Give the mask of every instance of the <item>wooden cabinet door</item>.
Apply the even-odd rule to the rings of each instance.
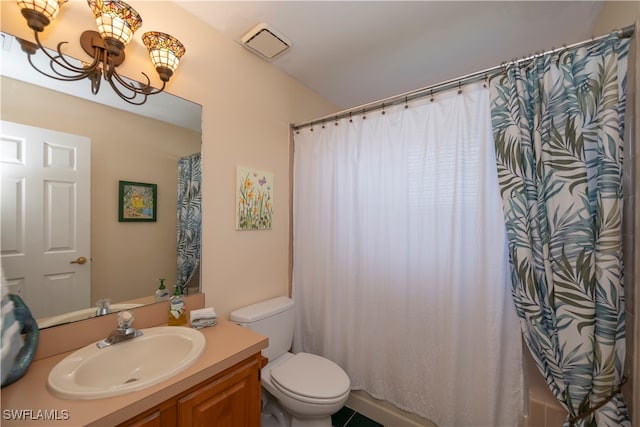
[[[179,426],[188,427],[197,426],[208,427],[260,427],[260,395],[261,391],[259,374],[260,370],[260,355],[256,356],[226,372],[221,376],[208,383],[178,400],[177,405]]]
[[[142,413],[135,417],[119,425],[119,427],[175,427],[177,423],[177,416],[175,400],[170,400]]]

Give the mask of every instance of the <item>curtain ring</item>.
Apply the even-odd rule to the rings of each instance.
[[[352,123],[353,121],[352,116],[352,112],[349,112],[349,122]]]
[[[339,117],[335,116],[335,126],[338,126],[339,122],[338,124],[338,118]]]
[[[380,114],[384,115],[386,114],[385,109],[385,104],[383,101],[382,106],[382,113]]]
[[[408,109],[408,96],[405,96],[405,104],[404,108],[407,109]]]
[[[462,94],[461,83],[461,81],[459,81],[458,84],[458,94]]]
[[[431,88],[430,93],[430,102],[434,102],[433,90]]]
[[[324,129],[325,127],[325,123],[323,119],[321,127]]]
[[[487,88],[488,76],[489,75],[485,74],[483,85],[484,88]]]
[[[366,110],[364,107],[363,110],[362,115],[363,113],[362,119],[365,120],[366,120]]]

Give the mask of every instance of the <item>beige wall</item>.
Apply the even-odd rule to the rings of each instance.
[[[206,295],[206,304],[214,307],[220,316],[227,316],[230,311],[241,306],[274,296],[287,294],[289,263],[289,125],[338,110],[314,93],[186,12],[174,3],[166,1],[138,1],[133,4],[145,21],[140,32],[157,29],[171,33],[183,42],[187,52],[166,90],[203,105],[202,147],[203,159],[203,199],[202,288]],[[274,225],[271,231],[235,231],[235,169],[238,165],[274,172]],[[62,40],[69,40],[68,52],[77,57],[85,56],[76,43],[78,29],[74,32],[69,28],[93,29],[95,25],[84,0],[71,0],[63,6],[59,15],[42,36],[45,44],[51,46]],[[143,70],[155,80],[155,71],[146,65],[147,55],[137,33],[136,40],[126,48],[127,60],[122,67],[122,74],[135,77]],[[27,28],[15,2],[1,1],[2,30],[32,41],[33,36]]]
[[[91,139],[91,208],[92,216],[91,237],[91,304],[104,297],[116,302],[151,295],[157,286],[157,278],[165,276],[168,285],[176,282],[176,230],[177,162],[180,157],[200,151],[201,138],[199,133],[39,87],[8,78],[1,78],[2,91],[0,117],[4,120],[85,136]],[[158,206],[157,223],[118,223],[118,184],[120,180],[158,184]]]
[[[597,18],[592,31],[595,36],[603,35],[615,30],[634,24],[635,20],[640,16],[640,3],[636,1],[628,0],[624,1],[605,1]]]

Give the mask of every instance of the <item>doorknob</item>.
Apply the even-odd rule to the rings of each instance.
[[[73,264],[74,263],[79,264],[81,265],[86,263],[87,262],[87,258],[82,256],[80,258],[79,256],[76,260],[69,262]]]

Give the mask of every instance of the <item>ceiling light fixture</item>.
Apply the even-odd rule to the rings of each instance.
[[[62,53],[61,48],[67,41],[59,42],[55,52],[51,53],[40,43],[39,34],[56,17],[60,8],[67,0],[17,0],[18,5],[29,26],[34,32],[35,43],[19,39],[23,50],[27,53],[29,62],[36,71],[51,78],[64,81],[74,81],[88,78],[91,82],[91,90],[94,95],[98,93],[102,79],[106,80],[117,94],[128,103],[136,105],[144,104],[148,96],[162,92],[179,64],[180,58],[185,54],[185,47],[173,36],[160,32],[145,32],[141,38],[149,52],[151,60],[163,84],[159,89],[152,87],[149,77],[143,72],[146,83],[133,82],[119,75],[116,69],[125,59],[124,48],[131,40],[134,33],[142,24],[141,16],[128,4],[119,0],[86,0],[96,19],[98,31],[88,30],[83,32],[80,37],[80,44],[85,52],[93,58],[92,63],[76,65]],[[54,75],[39,69],[32,60],[32,56],[39,49],[49,58],[49,66]]]

